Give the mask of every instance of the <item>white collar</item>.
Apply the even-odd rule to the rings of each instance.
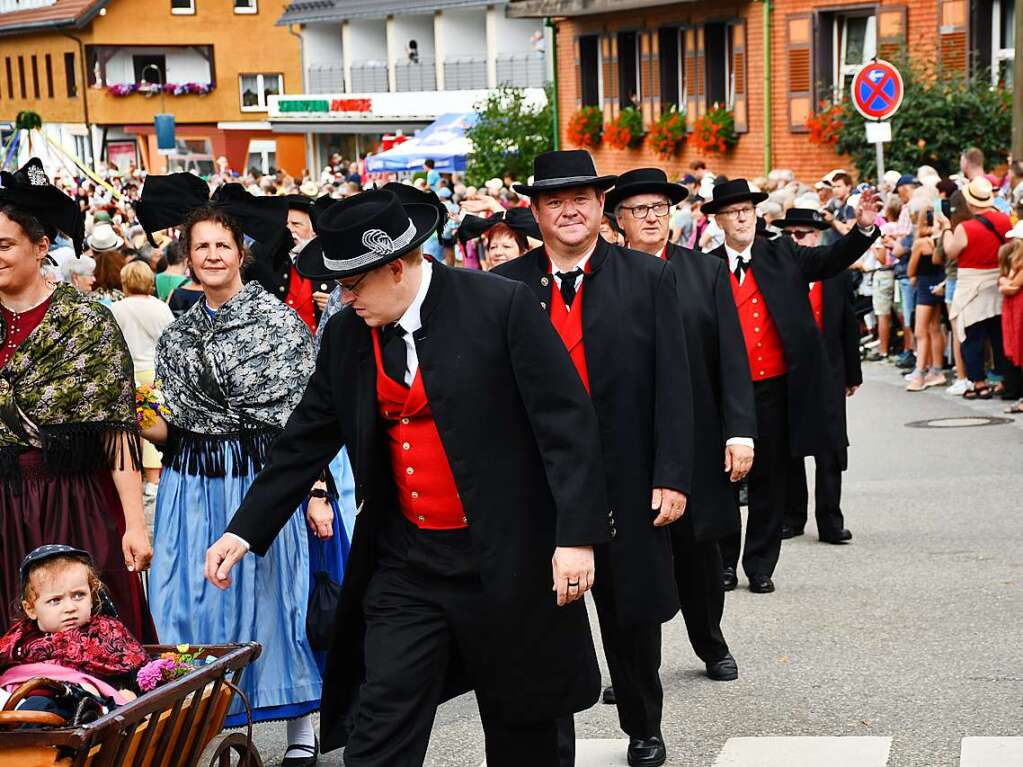
[[[417,293],[412,302],[397,322],[410,336],[422,327],[421,310],[432,279],[432,263],[428,258],[424,258],[421,267],[421,282]]]
[[[574,268],[585,272],[586,265],[594,253],[598,244],[596,241],[593,246],[576,264]],[[559,270],[557,268],[554,264],[552,259],[548,256],[551,266],[552,272],[556,275]]]
[[[734,263],[736,261],[740,258],[747,262],[751,259],[752,243],[742,251],[737,251],[731,248],[726,242],[724,246],[730,262]]]

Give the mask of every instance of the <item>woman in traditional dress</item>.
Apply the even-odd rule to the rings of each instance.
[[[18,173],[0,175],[0,498],[0,622],[4,631],[12,622],[19,589],[19,564],[27,553],[44,544],[63,543],[89,552],[110,592],[121,619],[139,640],[154,641],[155,635],[138,573],[148,568],[152,551],[143,516],[139,435],[135,414],[133,369],[130,354],[111,312],[64,282],[53,286],[45,280],[41,268],[58,230],[71,237],[77,255],[82,253],[83,217],[75,202],[49,183],[39,159],[33,158]]]
[[[246,254],[243,233],[258,241],[275,236],[284,228],[288,205],[282,198],[249,196],[237,183],[221,187],[210,201],[205,181],[185,173],[147,178],[138,208],[139,219],[148,233],[181,224],[182,243],[193,278],[201,284],[205,296],[164,331],[156,347],[156,372],[170,413],[144,436],[164,446],[164,470],[157,495],[151,592],[157,624],[164,641],[194,643],[257,641],[264,647],[261,657],[241,678],[255,721],[288,720],[288,748],[283,767],[315,765],[317,752],[310,716],[319,706],[322,678],[307,638],[306,622],[310,561],[305,519],[297,512],[265,557],[247,557],[231,589],[222,593],[204,581],[203,570],[206,550],[221,534],[264,461],[271,441],[278,434],[301,397],[314,364],[313,338],[297,314],[254,282],[243,286],[240,272]],[[245,712],[237,704],[228,718],[229,727],[245,723]]]

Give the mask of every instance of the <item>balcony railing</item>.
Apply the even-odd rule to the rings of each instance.
[[[470,90],[487,88],[487,63],[485,57],[450,57],[444,60],[444,82],[446,90]]]
[[[343,67],[339,65],[310,65],[307,70],[307,91],[312,94],[344,93],[344,76]]]
[[[396,61],[395,68],[396,90],[400,92],[421,91],[435,91],[437,86],[435,58],[431,57],[420,57],[416,63],[409,61]]]
[[[388,67],[385,61],[358,61],[352,63],[350,69],[352,92],[357,93],[376,93],[389,92]]]
[[[545,60],[543,53],[530,52],[519,54],[499,54],[496,58],[496,78],[498,85],[506,84],[515,87],[543,87],[546,81]]]

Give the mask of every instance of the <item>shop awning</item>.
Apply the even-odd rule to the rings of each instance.
[[[467,156],[472,150],[471,143],[465,134],[467,129],[476,123],[478,116],[475,112],[443,114],[414,137],[390,150],[367,158],[367,171],[371,173],[384,172],[408,172],[422,170],[425,159],[432,159],[435,163],[435,169],[440,172],[452,172],[465,170]]]

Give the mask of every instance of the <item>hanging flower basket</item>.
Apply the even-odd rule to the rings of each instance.
[[[109,94],[115,97],[126,97],[138,93],[148,97],[162,93],[172,96],[191,95],[207,95],[215,89],[213,83],[198,83],[194,82],[182,83],[167,83],[163,85],[143,82],[144,83],[130,83],[110,85],[106,89]]]
[[[687,138],[685,114],[673,109],[663,112],[658,119],[651,127],[648,136],[648,142],[652,149],[663,159],[667,160],[680,155]]]
[[[844,108],[841,104],[830,104],[826,102],[821,102],[820,111],[809,116],[805,124],[809,131],[808,140],[814,144],[824,146],[833,146],[837,144],[843,125],[841,118]]]
[[[634,148],[640,146],[643,142],[645,135],[641,113],[635,107],[627,107],[622,109],[618,116],[607,125],[604,132],[604,140],[611,146],[616,149]]]
[[[738,136],[735,129],[734,117],[731,112],[718,104],[716,104],[694,122],[692,132],[689,138],[690,143],[700,154],[721,155],[733,150],[738,142]]]
[[[597,147],[601,142],[603,130],[603,113],[597,106],[582,107],[570,118],[567,128],[569,141],[576,146],[588,149]]]

